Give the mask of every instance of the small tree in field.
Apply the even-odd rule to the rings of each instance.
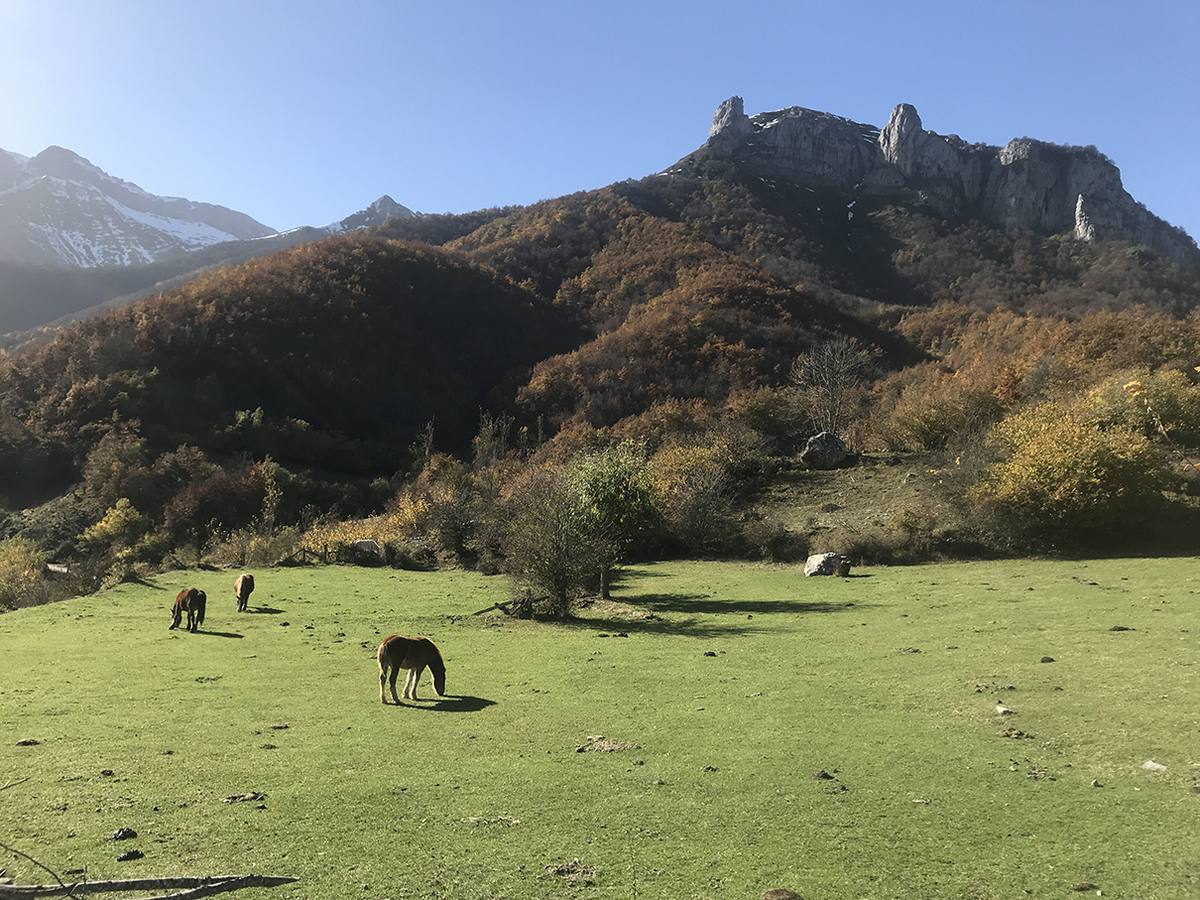
[[[812,426],[818,432],[825,431],[840,435],[850,421],[855,392],[878,355],[878,349],[865,346],[855,338],[848,336],[839,337],[816,344],[807,352],[796,358],[791,367],[789,381],[799,394]]]
[[[610,595],[610,585],[612,573],[638,539],[650,531],[656,519],[656,512],[644,445],[629,440],[619,445],[577,457],[571,464],[568,477],[570,488],[578,494],[586,527],[599,562],[600,594],[606,600]]]
[[[566,473],[558,468],[535,471],[515,489],[508,503],[509,521],[502,542],[507,568],[510,573],[547,593],[548,599],[544,611],[551,617],[564,618],[569,614],[571,601],[595,575],[599,565],[599,556],[590,537],[590,521],[577,492],[570,484]]]
[[[0,610],[13,609],[45,602],[48,596],[48,590],[43,573],[46,560],[45,556],[32,541],[18,537],[0,540]]]

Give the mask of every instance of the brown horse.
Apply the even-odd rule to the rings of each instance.
[[[395,689],[399,669],[408,669],[403,695],[405,699],[417,700],[417,686],[421,675],[426,667],[431,670],[435,689],[439,697],[445,695],[445,666],[437,647],[428,638],[391,635],[383,640],[376,653],[380,669],[380,698],[382,703],[387,704],[384,690],[385,682],[389,682],[392,699],[396,705],[401,705]]]
[[[234,584],[234,591],[237,602],[237,612],[245,612],[247,608],[249,598],[255,587],[253,574],[242,574],[236,580]]]
[[[192,588],[183,590],[179,593],[174,603],[172,624],[169,626],[169,630],[175,629],[180,625],[183,613],[187,612],[187,631],[195,633],[204,622],[206,601],[206,592]]]

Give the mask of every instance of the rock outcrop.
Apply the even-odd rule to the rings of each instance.
[[[954,135],[944,136],[925,129],[917,110],[910,104],[897,104],[883,129],[799,106],[746,117],[741,97],[732,97],[717,108],[707,144],[668,171],[685,171],[689,163],[713,158],[731,161],[748,174],[768,180],[784,179],[807,186],[837,189],[853,197],[908,197],[947,218],[975,218],[998,228],[1031,230],[1043,234],[1067,233],[1080,240],[1121,240],[1145,245],[1176,261],[1200,265],[1200,252],[1190,236],[1153,215],[1125,191],[1117,165],[1093,147],[1071,147],[1020,137],[1001,147],[969,143]]]

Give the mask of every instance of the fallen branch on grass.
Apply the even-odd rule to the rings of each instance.
[[[547,599],[546,597],[534,598],[528,594],[522,597],[500,602],[471,614],[476,616],[499,609],[507,615],[519,618],[532,618],[533,603]]]
[[[296,882],[299,878],[290,876],[267,876],[250,874],[200,877],[171,877],[122,880],[92,881],[68,885],[0,885],[0,900],[62,896],[80,897],[87,894],[126,891],[144,891],[162,889],[185,889],[180,892],[162,895],[147,900],[192,900],[252,887],[273,887]]]

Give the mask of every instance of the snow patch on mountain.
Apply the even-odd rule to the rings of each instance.
[[[120,266],[150,262],[214,244],[272,235],[274,230],[241,213],[215,205],[150,194],[137,185],[112,176],[71,151],[52,146],[33,158],[0,150],[0,258],[42,265],[62,265],[82,267]]]

